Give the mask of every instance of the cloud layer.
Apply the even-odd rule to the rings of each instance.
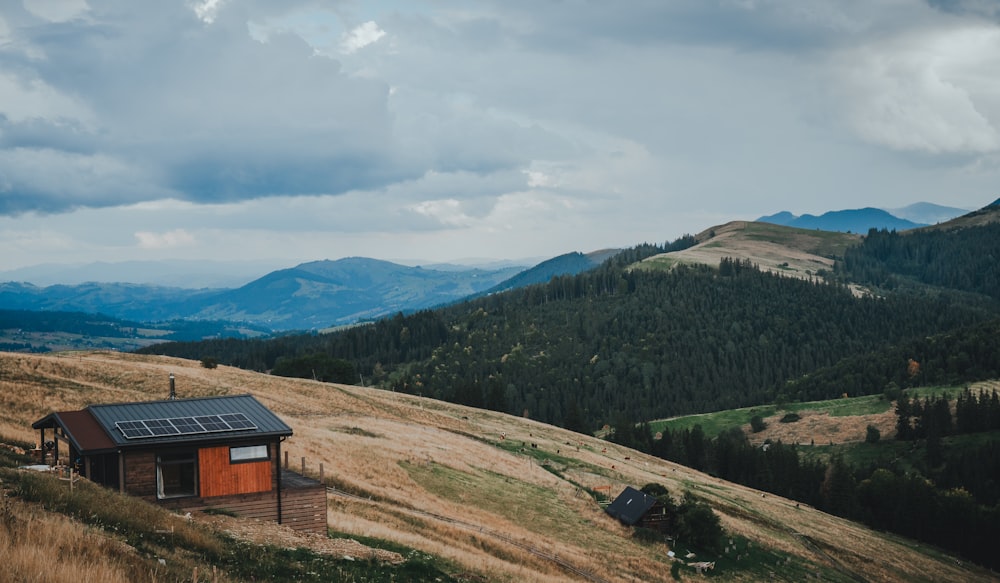
[[[921,200],[975,208],[996,199],[1000,162],[1000,9],[983,2],[894,0],[642,0],[626,3],[491,1],[382,2],[221,0],[136,3],[125,0],[51,0],[5,4],[0,14],[0,241],[7,268],[46,261],[113,260],[209,255],[224,259],[252,253],[294,261],[353,254],[391,258],[534,257],[668,239],[735,218],[750,218],[782,210],[813,212],[860,206],[898,207]]]

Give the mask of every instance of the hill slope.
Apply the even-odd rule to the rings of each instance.
[[[558,256],[540,263],[489,289],[486,293],[494,293],[535,284],[546,283],[554,277],[564,275],[575,275],[595,268],[607,259],[621,250],[615,249],[597,251],[586,254],[574,252]]]
[[[772,495],[767,496],[609,443],[524,419],[378,390],[272,377],[228,368],[204,369],[192,361],[111,353],[36,355],[0,354],[0,436],[30,441],[37,438],[29,423],[52,411],[79,408],[91,403],[148,399],[166,392],[168,373],[174,372],[181,397],[250,392],[287,421],[296,433],[283,447],[295,461],[304,456],[310,469],[322,462],[333,486],[362,497],[329,496],[330,527],[353,535],[385,538],[450,560],[472,580],[529,581],[605,580],[609,581],[664,580],[672,564],[662,544],[644,543],[607,516],[585,491],[608,486],[613,494],[630,484],[662,483],[675,498],[688,489],[705,499],[720,517],[743,558],[719,557],[714,575],[721,580],[802,580],[818,575],[825,580],[932,581],[988,581],[990,573],[961,564],[943,553],[875,532]]]
[[[739,260],[748,260],[763,270],[803,279],[810,279],[818,273],[831,270],[836,259],[842,257],[847,247],[861,242],[861,236],[856,234],[804,229],[761,222],[734,221],[703,231],[695,237],[697,244],[687,249],[655,256],[645,260],[641,265],[650,268],[668,268],[678,263],[702,264],[717,267],[722,258],[727,257]]]

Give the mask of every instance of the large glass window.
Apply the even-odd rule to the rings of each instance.
[[[260,445],[238,446],[230,447],[230,463],[253,461],[260,461],[269,459],[268,447],[265,443]]]
[[[157,455],[157,493],[159,498],[171,498],[197,495],[197,467],[195,451],[164,453]]]

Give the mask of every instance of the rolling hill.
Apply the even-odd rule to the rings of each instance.
[[[687,249],[658,255],[645,259],[639,267],[654,269],[668,269],[678,264],[701,264],[716,267],[723,258],[748,260],[762,270],[800,279],[812,279],[825,272],[832,270],[835,260],[842,257],[847,247],[859,244],[863,237],[855,234],[797,228],[761,222],[735,221],[708,229],[695,236],[697,244]]]
[[[143,400],[166,395],[168,373],[175,373],[180,397],[251,392],[292,426],[296,434],[283,447],[295,461],[303,456],[310,471],[323,462],[332,491],[328,498],[328,519],[332,531],[366,541],[385,540],[441,559],[456,581],[665,581],[673,564],[663,543],[645,542],[605,514],[590,493],[608,490],[614,495],[627,485],[662,484],[676,498],[689,491],[709,503],[727,531],[726,551],[717,557],[700,554],[697,559],[717,561],[713,577],[725,581],[799,581],[815,578],[830,581],[991,581],[994,575],[932,548],[871,530],[774,495],[766,495],[598,439],[521,418],[368,388],[272,377],[230,368],[204,369],[194,361],[112,353],[72,353],[41,355],[0,354],[0,437],[29,443],[37,438],[29,423],[55,410],[76,409],[91,403]],[[113,530],[91,527],[92,542],[74,552],[129,554],[129,548]],[[681,579],[695,578],[692,568],[678,566]],[[688,550],[681,540],[672,549],[683,555]],[[63,549],[64,561],[73,550]],[[230,531],[241,530],[228,521]]]
[[[557,276],[574,275],[593,269],[620,251],[619,249],[607,249],[584,254],[579,252],[568,253],[542,262],[513,276],[483,293],[496,293],[535,284],[545,283]]]

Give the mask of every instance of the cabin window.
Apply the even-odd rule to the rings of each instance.
[[[192,496],[197,495],[197,465],[194,451],[164,453],[157,455],[157,493],[159,499]]]
[[[230,447],[230,462],[233,463],[269,460],[268,446],[264,444],[259,445],[239,446]]]

